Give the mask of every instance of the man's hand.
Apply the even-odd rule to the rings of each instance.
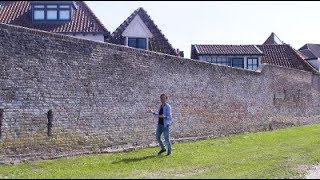
[[[160,118],[165,118],[165,116],[163,115],[159,115]]]

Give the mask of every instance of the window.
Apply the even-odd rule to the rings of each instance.
[[[42,5],[34,5],[34,8],[42,8],[42,9],[46,6]]]
[[[211,60],[211,63],[217,63],[217,58],[213,56]]]
[[[230,62],[230,60],[228,58],[224,57],[217,57],[216,59],[216,63],[219,64],[221,64],[229,66],[231,65]]]
[[[256,70],[258,68],[259,64],[258,58],[247,58],[247,69],[254,70]]]
[[[128,38],[128,46],[142,49],[147,49],[146,38]]]
[[[71,5],[58,5],[54,4],[42,5],[37,4],[39,5],[33,5],[33,20],[38,21],[56,21],[63,20],[61,21],[70,20],[71,18]]]
[[[59,20],[70,20],[71,18],[71,6],[69,5],[59,5]]]
[[[207,62],[211,62],[211,57],[209,56],[203,56],[206,58],[204,60]]]
[[[47,5],[47,8],[55,8],[56,10],[57,6],[58,5]]]
[[[50,20],[57,20],[58,18],[57,14],[57,10],[47,10],[47,19]]]
[[[237,67],[244,68],[244,59],[242,58],[232,58],[232,67]]]
[[[44,20],[45,19],[45,15],[44,10],[34,10],[34,16],[33,14],[34,20]]]
[[[60,10],[59,13],[59,19],[62,20],[69,20],[70,18],[70,11],[68,10]]]
[[[5,2],[4,1],[0,1],[0,9],[1,9],[5,6]]]

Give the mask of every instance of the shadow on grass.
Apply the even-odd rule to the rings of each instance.
[[[133,158],[127,158],[116,161],[114,161],[110,164],[114,164],[123,162],[127,163],[139,161],[148,159],[152,158],[159,157],[158,155],[150,155],[146,156]]]

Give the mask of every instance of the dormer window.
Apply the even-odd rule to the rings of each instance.
[[[154,37],[148,28],[142,20],[139,15],[136,15],[134,18],[123,32],[122,35],[125,39],[124,45],[131,47],[139,48],[142,49],[149,50],[148,43],[149,45],[150,38]]]
[[[61,21],[66,21],[71,20],[71,5],[67,5],[65,4],[61,5],[55,4],[34,4],[32,8],[33,8],[33,21],[37,22],[50,21],[56,21],[54,22]]]

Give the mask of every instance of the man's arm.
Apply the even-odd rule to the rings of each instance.
[[[149,108],[148,112],[153,114],[154,115],[160,115],[158,113],[154,112],[150,109]]]

